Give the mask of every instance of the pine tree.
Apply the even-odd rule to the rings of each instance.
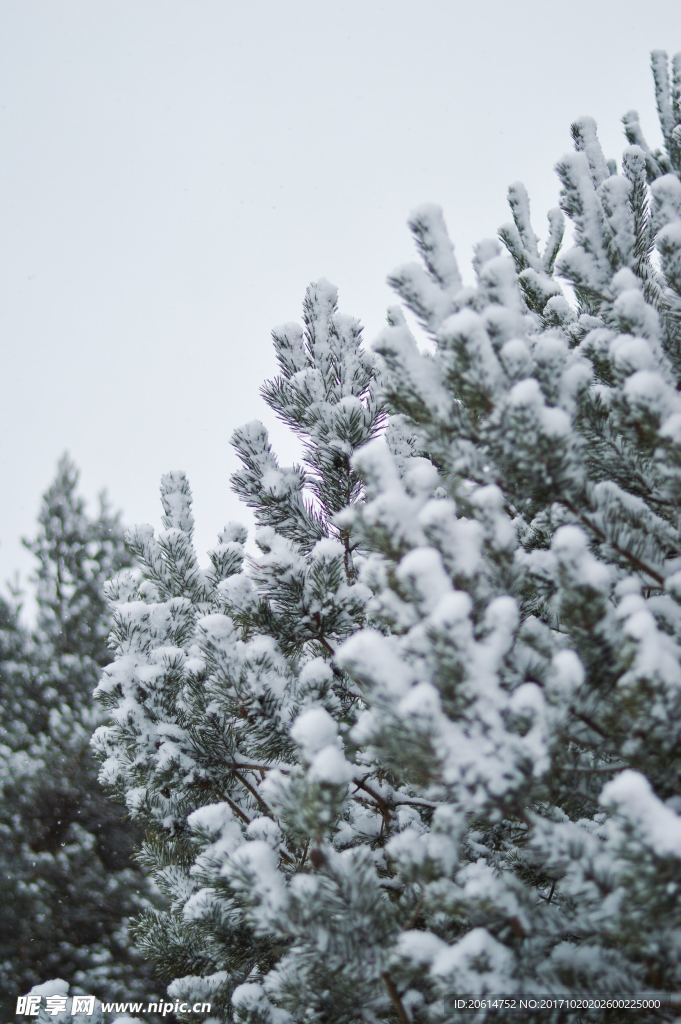
[[[4,749],[19,749],[26,744],[39,716],[39,702],[36,688],[32,684],[32,675],[29,668],[29,635],[21,620],[21,607],[20,594],[11,590],[7,595],[0,594],[0,707],[2,711],[0,718],[0,746]]]
[[[665,146],[651,153],[631,113],[624,120],[630,142],[619,169],[603,157],[593,121],[585,118],[572,125],[576,152],[558,162],[562,209],[550,212],[548,241],[541,248],[530,221],[528,196],[519,184],[508,192],[513,221],[499,233],[511,259],[491,240],[475,250],[476,285],[464,289],[440,210],[423,206],[410,220],[425,265],[402,267],[391,279],[401,298],[432,338],[433,351],[422,351],[397,311],[379,342],[386,399],[409,432],[420,484],[415,488],[383,443],[370,444],[355,460],[367,480],[368,504],[353,513],[350,533],[377,552],[367,565],[368,579],[382,581],[371,606],[378,612],[372,627],[347,642],[336,657],[369,705],[355,729],[393,778],[432,804],[386,843],[401,924],[392,944],[391,969],[408,1021],[448,1020],[447,1000],[459,993],[482,997],[526,993],[662,996],[680,991],[681,764],[677,725],[681,711],[679,554],[681,267],[681,57],[675,58],[670,88],[666,56],[656,53],[653,66]],[[560,254],[564,214],[572,224],[572,245]],[[639,1019],[663,1019],[642,1009]]]
[[[101,716],[91,695],[102,666],[110,659],[106,646],[108,609],[102,592],[103,582],[127,562],[119,518],[111,513],[104,498],[96,515],[90,518],[77,491],[78,473],[68,457],[61,458],[54,481],[43,497],[37,534],[28,546],[38,561],[35,575],[36,623],[31,633],[21,627],[10,606],[7,611],[0,675],[5,700],[0,711],[0,869],[3,881],[3,923],[0,933],[0,988],[6,1012],[13,1012],[16,996],[52,976],[70,980],[74,991],[97,994],[106,999],[148,997],[154,988],[141,957],[130,950],[126,919],[145,905],[146,882],[131,858],[135,843],[128,823],[97,782],[97,766],[89,746],[90,737]]]
[[[335,295],[324,285],[307,292],[304,330],[288,326],[273,335],[281,373],[263,390],[267,402],[304,441],[303,465],[282,470],[260,425],[253,424],[234,435],[242,466],[232,484],[255,511],[257,554],[244,554],[245,531],[229,526],[203,572],[193,550],[189,486],[181,473],[163,478],[164,530],[137,529],[131,537],[139,566],[113,581],[116,659],[98,686],[113,721],[95,734],[106,779],[150,830],[144,855],[167,899],[167,910],[145,915],[138,934],[179,998],[212,1000],[218,1019],[254,1024],[443,1024],[451,1019],[453,997],[664,994],[681,989],[679,715],[681,711],[679,541],[681,278],[681,60],[654,54],[653,65],[664,145],[651,151],[633,114],[624,117],[628,143],[619,171],[603,154],[591,119],[573,125],[575,152],[558,162],[562,208],[550,212],[547,242],[540,247],[522,185],[509,189],[512,224],[475,249],[475,284],[465,287],[441,213],[432,205],[417,209],[410,222],[424,264],[400,268],[390,281],[430,340],[419,346],[402,309],[394,307],[378,344],[381,380],[359,346],[359,328],[335,312]],[[516,1019],[502,1010],[482,1008],[473,1020]],[[564,1020],[562,1012],[528,1012],[523,1019]],[[386,437],[379,439],[384,401],[392,414]],[[572,227],[569,248],[562,245],[566,217]],[[639,1020],[665,1018],[642,1008]]]
[[[357,827],[377,835],[382,821],[362,768],[355,786],[365,799],[350,803],[348,783],[354,770],[343,754],[343,737],[355,721],[358,698],[332,660],[337,646],[363,624],[368,590],[356,582],[356,558],[346,530],[335,523],[338,511],[360,500],[361,483],[351,464],[355,451],[379,431],[384,416],[377,402],[374,365],[362,348],[360,324],[337,311],[335,289],[323,280],[307,289],[303,329],[291,323],[273,333],[280,374],[263,387],[263,398],[302,441],[302,463],[281,468],[262,424],[253,422],[235,432],[233,441],[242,466],[232,479],[236,491],[255,512],[257,553],[244,556],[245,530],[231,523],[223,532],[206,571],[200,570],[193,550],[190,488],[183,474],[171,473],[162,479],[163,532],[140,527],[129,536],[139,567],[112,582],[117,660],[105,673],[98,692],[113,712],[114,723],[97,731],[95,740],[104,761],[101,778],[125,794],[129,806],[149,827],[145,857],[168,901],[168,911],[146,915],[137,931],[143,947],[164,970],[173,998],[212,1001],[212,1011],[232,1020],[231,995],[239,985],[242,1004],[269,999],[252,982],[275,972],[283,1003],[296,1006],[300,998],[291,986],[304,969],[309,996],[329,1013],[335,993],[320,989],[316,955],[319,907],[325,901],[330,913],[347,902],[372,914],[377,894],[361,889],[361,876],[369,870],[364,855],[346,860],[322,847],[326,832],[337,833],[338,849],[351,853]],[[346,922],[339,922],[334,964],[342,971],[349,952]],[[360,965],[367,940],[358,931],[350,939],[355,962]],[[315,869],[332,859],[312,894]],[[222,860],[232,850],[228,874]],[[296,877],[309,887],[295,890]]]

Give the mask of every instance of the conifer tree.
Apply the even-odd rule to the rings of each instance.
[[[447,999],[460,992],[482,997],[519,993],[611,996],[678,993],[681,932],[678,893],[681,882],[679,536],[681,176],[677,138],[681,138],[681,58],[675,58],[670,86],[665,55],[652,56],[665,147],[652,153],[630,113],[624,120],[630,142],[619,169],[602,154],[594,123],[586,117],[572,125],[575,152],[558,162],[562,209],[550,212],[548,242],[541,248],[531,224],[526,190],[515,184],[508,194],[514,221],[500,231],[511,260],[492,241],[476,248],[476,285],[464,289],[439,209],[420,207],[410,220],[425,266],[405,266],[391,277],[399,295],[434,340],[434,352],[422,352],[397,311],[379,342],[388,406],[407,423],[420,476],[415,489],[383,443],[373,443],[354,460],[367,481],[368,503],[343,520],[374,552],[364,579],[376,582],[374,627],[347,641],[336,658],[369,704],[355,730],[391,775],[433,805],[386,843],[401,924],[392,941],[391,968],[407,1020],[447,1020]],[[564,216],[572,223],[572,244],[559,254]],[[662,1019],[657,1013],[641,1010],[639,1019]]]
[[[32,632],[22,628],[12,607],[3,602],[1,683],[3,700],[0,716],[0,866],[3,884],[3,925],[0,931],[0,985],[5,1013],[13,1012],[17,995],[49,977],[67,978],[74,991],[97,994],[106,999],[148,997],[154,988],[141,956],[131,952],[126,919],[145,906],[146,881],[132,859],[134,840],[123,812],[109,799],[97,781],[97,767],[88,742],[101,714],[90,693],[107,659],[108,610],[102,591],[104,581],[127,562],[120,521],[108,508],[104,498],[96,516],[90,518],[77,491],[78,473],[66,455],[59,463],[55,479],[43,497],[37,534],[28,545],[38,562],[35,574],[36,623]]]
[[[330,1012],[335,994],[320,987],[316,956],[318,914],[324,902],[330,913],[347,902],[372,914],[377,895],[360,884],[369,867],[364,854],[346,862],[321,848],[326,831],[337,832],[339,850],[351,851],[357,827],[378,835],[382,819],[361,767],[355,787],[361,796],[350,807],[348,783],[355,771],[343,754],[343,737],[355,721],[358,698],[332,660],[337,646],[363,624],[368,590],[356,582],[356,556],[346,530],[334,524],[338,512],[360,498],[361,484],[351,462],[355,452],[381,429],[382,411],[376,400],[374,365],[362,348],[360,324],[336,311],[336,290],[322,280],[306,291],[303,328],[291,323],[273,333],[280,373],[262,388],[265,401],[302,441],[302,463],[281,467],[261,423],[253,422],[235,432],[233,441],[241,463],[232,485],[255,513],[257,553],[244,557],[245,530],[233,524],[224,529],[206,572],[199,568],[193,549],[189,483],[181,473],[170,473],[162,480],[163,532],[140,527],[128,537],[139,566],[113,581],[115,661],[101,680],[98,691],[113,713],[114,724],[99,729],[94,740],[104,759],[102,778],[125,793],[128,805],[149,827],[145,857],[168,901],[167,912],[147,914],[137,931],[143,947],[163,969],[173,998],[212,1001],[212,1011],[232,1020],[231,996],[240,985],[240,1006],[269,999],[251,984],[275,969],[284,1002],[294,1007],[300,998],[291,987],[299,970],[308,972],[306,986],[322,1012]],[[366,938],[339,921],[334,962],[340,970],[351,953],[361,977]],[[328,880],[312,893],[316,867],[329,862]],[[345,980],[339,980],[337,996],[348,1001]],[[222,861],[231,850],[229,874]]]
[[[33,687],[29,665],[29,635],[21,620],[21,604],[19,593],[11,591],[6,595],[0,594],[0,709],[0,745],[6,749],[16,749],[26,744],[39,713],[37,695]]]
[[[289,326],[274,334],[280,374],[263,392],[270,405],[304,439],[303,465],[282,470],[259,424],[237,431],[234,441],[243,466],[232,483],[256,513],[258,554],[244,556],[244,531],[229,526],[202,572],[193,551],[189,487],[181,473],[163,478],[164,530],[138,529],[131,536],[139,567],[113,580],[115,661],[98,686],[113,722],[96,733],[105,778],[149,828],[145,856],[167,898],[167,910],[144,917],[139,938],[164,971],[174,997],[211,999],[216,1019],[247,1024],[445,1024],[456,996],[661,996],[681,989],[679,718],[681,710],[679,546],[681,281],[681,59],[652,58],[664,146],[650,150],[632,113],[624,118],[629,144],[619,168],[602,154],[594,123],[585,117],[573,125],[574,152],[558,162],[562,208],[550,212],[547,242],[539,245],[522,185],[509,189],[512,223],[474,252],[475,284],[464,285],[441,213],[432,205],[417,209],[410,222],[423,262],[397,270],[391,283],[431,340],[420,347],[398,306],[379,341],[380,385],[353,323],[338,316],[326,285],[307,292],[304,332]],[[477,1020],[515,1019],[502,1010],[481,1008]],[[382,400],[392,413],[387,436],[379,439]],[[665,1019],[643,1007],[637,1020]],[[562,244],[566,217],[572,228],[569,247]],[[559,1009],[536,1019],[564,1020]]]

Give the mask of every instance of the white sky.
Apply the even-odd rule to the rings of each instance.
[[[574,0],[559,6],[540,0],[461,2],[454,0],[248,0],[2,0],[0,6],[0,329],[2,364],[0,415],[0,581],[31,566],[18,538],[33,531],[41,493],[50,482],[59,454],[67,448],[80,466],[86,496],[106,488],[129,522],[159,522],[158,479],[172,467],[188,471],[194,489],[198,547],[203,553],[225,521],[244,516],[227,485],[236,462],[227,442],[234,426],[256,417],[273,422],[257,393],[261,381],[275,371],[269,332],[279,322],[298,318],[305,285],[323,275],[340,287],[341,309],[363,319],[369,342],[376,336],[391,298],[386,273],[414,255],[405,220],[410,208],[425,200],[442,204],[465,273],[474,241],[492,235],[507,217],[505,190],[517,178],[530,188],[537,225],[558,196],[553,164],[570,146],[569,122],[585,112],[597,117],[607,155],[619,157],[623,143],[619,117],[631,106],[640,110],[650,140],[658,138],[648,60],[650,48],[681,46],[681,9],[677,0]],[[294,447],[284,438],[279,450],[289,458]]]

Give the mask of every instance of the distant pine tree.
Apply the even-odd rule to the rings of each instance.
[[[54,481],[43,497],[37,534],[28,546],[38,561],[35,574],[36,624],[30,634],[19,625],[15,611],[3,601],[0,634],[0,683],[4,699],[0,711],[0,871],[3,891],[2,924],[0,931],[0,989],[4,1013],[13,1012],[15,997],[48,978],[61,977],[72,983],[73,991],[97,994],[105,999],[148,997],[153,986],[142,958],[131,951],[126,920],[145,905],[146,881],[133,860],[134,830],[100,787],[88,738],[101,717],[91,695],[102,667],[110,658],[106,645],[108,613],[102,583],[128,561],[120,522],[103,501],[97,514],[90,518],[77,491],[78,474],[72,462],[63,456]]]
[[[0,594],[0,745],[4,750],[24,748],[37,724],[40,714],[40,706],[29,658],[30,635],[20,619],[21,605],[19,595],[13,592],[6,595]]]

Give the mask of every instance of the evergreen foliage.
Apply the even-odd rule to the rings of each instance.
[[[572,126],[575,151],[558,162],[562,207],[550,212],[547,242],[540,247],[522,185],[510,188],[511,224],[475,249],[475,284],[464,286],[440,210],[424,205],[410,219],[422,260],[391,275],[397,293],[430,338],[419,346],[400,307],[392,310],[379,342],[380,384],[355,322],[336,313],[334,291],[322,282],[307,291],[303,330],[290,325],[273,334],[280,372],[262,391],[267,402],[303,440],[303,464],[282,469],[259,423],[235,432],[241,465],[233,487],[255,511],[257,555],[244,555],[244,530],[228,526],[202,572],[193,549],[189,486],[181,473],[163,478],[164,529],[139,528],[130,535],[138,566],[113,580],[115,659],[98,686],[113,721],[95,734],[105,780],[149,828],[144,855],[167,899],[167,910],[147,914],[139,925],[140,942],[162,968],[174,998],[212,1000],[215,1019],[255,1024],[445,1023],[455,996],[668,994],[681,990],[679,721],[681,716],[679,488],[681,477],[681,59],[652,58],[664,146],[650,150],[632,113],[624,118],[629,145],[618,168],[602,154],[594,123],[585,117]],[[382,402],[391,410],[391,426],[381,439]],[[477,1020],[504,1020],[504,1012],[480,1010]],[[667,1018],[641,1010],[638,1020]]]
[[[102,591],[104,581],[127,563],[122,528],[103,500],[97,514],[90,518],[77,491],[78,473],[66,455],[60,462],[55,479],[43,497],[37,534],[28,546],[38,561],[35,576],[36,623],[31,632],[21,626],[15,607],[3,600],[0,636],[0,685],[3,699],[0,714],[0,871],[3,883],[3,907],[0,934],[0,988],[4,1013],[13,1013],[16,997],[47,977],[69,978],[75,991],[115,998],[148,997],[153,985],[141,957],[130,951],[126,920],[145,906],[146,881],[132,859],[135,837],[121,810],[114,805],[97,782],[97,767],[88,742],[101,717],[90,693],[107,659],[108,610]]]
[[[29,636],[21,621],[21,602],[19,593],[13,591],[6,595],[0,594],[0,710],[0,744],[4,748],[18,749],[26,745],[39,714],[37,692],[32,685],[32,675],[29,668]]]
[[[174,997],[191,1001],[209,999],[227,1015],[234,987],[267,973],[283,956],[282,985],[289,985],[287,949],[308,961],[313,986],[316,923],[307,891],[297,893],[292,919],[278,905],[288,879],[308,877],[326,833],[348,809],[347,784],[350,767],[342,752],[342,737],[355,722],[359,698],[331,660],[338,645],[364,623],[368,590],[356,582],[355,556],[346,530],[335,525],[337,511],[359,499],[362,485],[351,463],[355,452],[381,429],[382,411],[377,402],[373,363],[362,348],[360,324],[337,311],[335,289],[322,280],[306,291],[302,328],[290,323],[273,333],[280,373],[262,389],[265,400],[302,441],[303,462],[290,468],[280,467],[263,426],[255,421],[236,431],[233,440],[241,465],[232,484],[255,513],[257,554],[244,557],[245,530],[231,523],[223,532],[204,573],[193,551],[189,485],[182,474],[170,473],[162,480],[163,532],[138,527],[129,537],[139,568],[119,575],[109,588],[115,610],[115,661],[101,680],[98,693],[113,712],[114,724],[99,729],[94,741],[105,758],[101,778],[125,793],[130,808],[149,828],[145,857],[168,901],[168,911],[146,915],[138,931],[143,946],[162,967]],[[311,747],[300,730],[301,713],[315,716],[328,733],[325,742]],[[339,869],[337,886],[329,889],[328,901],[375,899],[354,884],[352,894],[345,894],[346,872]],[[381,827],[359,799],[351,811],[372,832]],[[222,870],[223,852],[241,850],[228,877]],[[261,871],[271,880],[271,892],[263,894],[256,883]],[[344,846],[353,846],[354,823],[346,822]],[[352,945],[361,958],[367,942],[357,934]],[[315,997],[330,1005],[329,993]]]

